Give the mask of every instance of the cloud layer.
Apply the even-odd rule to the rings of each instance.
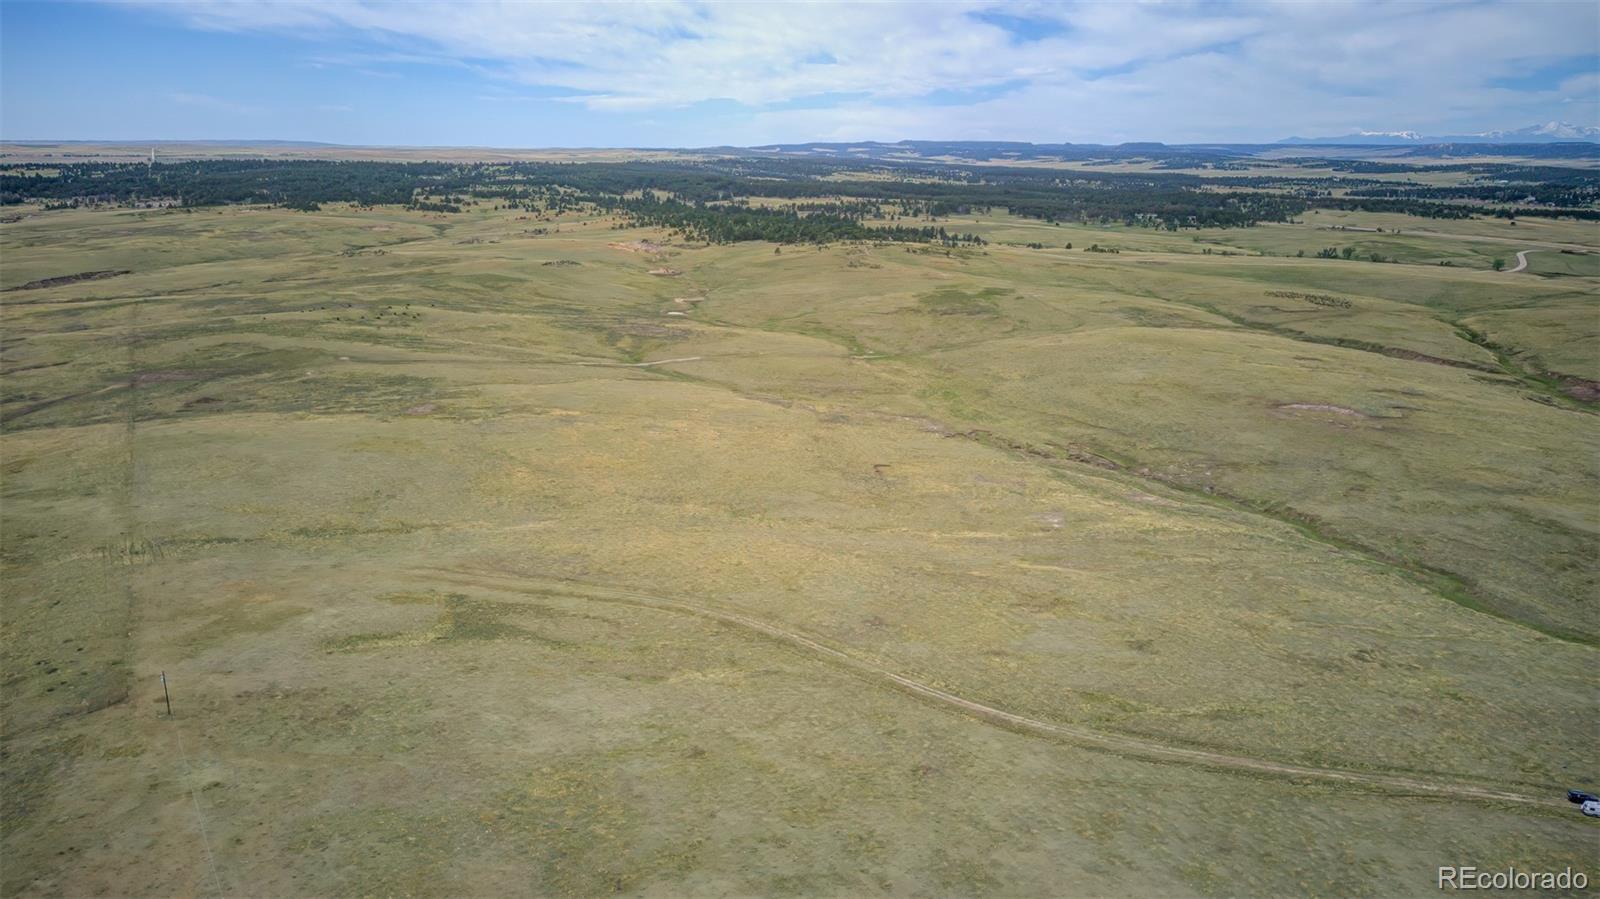
[[[1600,125],[1600,6],[1590,2],[1397,4],[1372,2],[1012,3],[973,2],[911,3],[399,3],[380,0],[275,0],[272,4],[226,0],[161,0],[132,5],[199,31],[279,34],[304,41],[307,60],[368,73],[399,65],[448,67],[482,80],[486,95],[577,105],[595,115],[638,115],[640,123],[718,121],[703,142],[918,137],[1060,140],[1247,140],[1370,129],[1412,129],[1433,133],[1514,127],[1550,118]]]

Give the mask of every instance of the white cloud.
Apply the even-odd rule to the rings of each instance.
[[[1299,2],[1043,4],[954,0],[942,3],[566,3],[488,2],[459,4],[308,0],[145,0],[152,9],[203,29],[283,32],[360,43],[359,51],[317,59],[374,71],[393,63],[464,65],[495,81],[561,89],[592,110],[614,112],[679,108],[710,100],[730,100],[757,110],[751,121],[789,137],[803,127],[808,137],[981,136],[1055,139],[1271,137],[1367,128],[1462,129],[1513,126],[1552,116],[1563,98],[1595,101],[1598,79],[1582,75],[1542,93],[1487,88],[1492,79],[1535,71],[1543,62],[1596,52],[1600,5],[1580,2],[1390,4],[1369,0],[1324,4]],[[959,106],[959,122],[928,98],[936,92],[1003,88],[1008,94]],[[975,17],[987,11],[1051,24],[1023,38]],[[793,100],[843,94],[831,108],[786,109]]]
[[[1560,84],[1558,89],[1564,98],[1570,98],[1575,102],[1586,100],[1592,104],[1600,105],[1600,71],[1569,77]]]

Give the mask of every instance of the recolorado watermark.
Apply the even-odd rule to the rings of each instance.
[[[1587,888],[1590,879],[1584,871],[1574,871],[1570,866],[1559,872],[1522,871],[1512,867],[1497,871],[1489,871],[1470,866],[1440,866],[1438,870],[1438,889],[1443,890],[1528,890],[1571,889],[1582,890]]]

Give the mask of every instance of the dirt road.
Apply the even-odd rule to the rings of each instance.
[[[1553,800],[1471,784],[1393,774],[1361,772],[1293,764],[1178,746],[1078,726],[1035,719],[971,700],[891,671],[805,636],[747,616],[694,603],[564,579],[525,577],[504,572],[457,569],[417,569],[418,573],[433,580],[509,593],[567,597],[683,613],[737,627],[807,651],[871,679],[1008,729],[1056,738],[1085,747],[1158,762],[1173,762],[1273,776],[1293,781],[1313,781],[1379,789],[1386,792],[1502,804],[1550,806],[1565,795],[1552,787]]]
[[[1515,273],[1523,270],[1528,266],[1527,258],[1527,254],[1533,251],[1527,250],[1516,252],[1517,264],[1515,267],[1505,270],[1509,273]]]

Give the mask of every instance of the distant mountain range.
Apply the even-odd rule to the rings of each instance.
[[[863,162],[892,166],[902,164],[1020,164],[1032,161],[1079,163],[1084,169],[1133,162],[1150,164],[1153,171],[1200,167],[1244,171],[1266,159],[1298,158],[1391,160],[1512,156],[1533,159],[1572,159],[1600,161],[1600,128],[1552,122],[1521,129],[1459,136],[1432,137],[1413,132],[1366,132],[1330,138],[1293,138],[1266,144],[1235,143],[1167,144],[1156,142],[1130,142],[1113,145],[1006,141],[955,141],[919,140],[785,143],[755,146],[643,147],[632,149],[749,158],[808,158],[833,165]],[[46,141],[0,140],[0,158],[27,148],[48,157],[99,159],[106,161],[145,160],[153,147],[159,159],[206,158],[218,154],[246,158],[254,148],[264,156],[362,158],[364,150],[372,158],[390,158],[389,150],[410,153],[405,158],[430,158],[429,150],[471,151],[494,148],[404,147],[369,147],[294,140],[240,140]],[[517,148],[498,148],[498,154],[516,154]]]
[[[1552,121],[1515,130],[1502,130],[1462,135],[1426,136],[1414,131],[1364,131],[1340,136],[1311,138],[1292,137],[1281,140],[1278,144],[1299,145],[1343,145],[1404,146],[1461,143],[1538,143],[1600,140],[1600,127],[1576,125],[1567,122]]]

